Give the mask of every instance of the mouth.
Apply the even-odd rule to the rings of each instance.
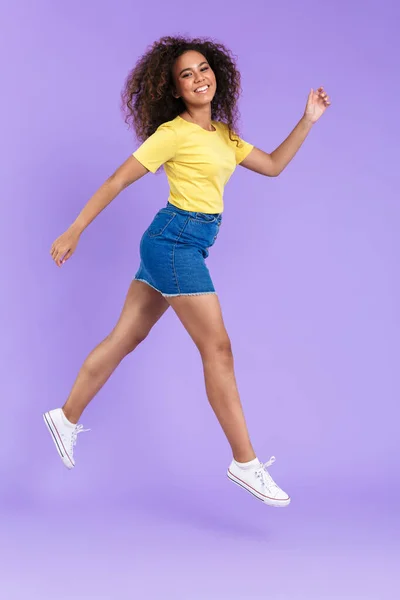
[[[194,92],[195,93],[199,94],[203,94],[207,93],[208,89],[209,89],[210,85],[205,85],[195,89]]]

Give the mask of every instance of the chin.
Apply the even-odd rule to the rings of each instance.
[[[211,103],[213,99],[215,94],[208,94],[203,97],[197,97],[196,96],[195,101],[194,103],[192,98],[192,103],[198,106],[201,106],[206,105]]]
[[[196,105],[201,106],[211,104],[212,98],[208,99],[204,98],[205,99],[199,99],[201,100],[197,102]]]

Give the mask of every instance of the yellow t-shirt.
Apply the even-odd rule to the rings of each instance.
[[[239,147],[235,141],[230,141],[228,126],[222,122],[212,121],[215,131],[208,131],[196,124],[189,122],[179,116],[174,119],[162,124],[132,155],[153,174],[163,164],[170,187],[169,202],[184,210],[208,213],[222,213],[224,208],[223,199],[224,188],[239,163],[243,161],[254,147],[237,136]]]

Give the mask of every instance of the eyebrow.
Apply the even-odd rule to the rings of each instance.
[[[194,69],[190,68],[186,68],[182,70],[179,74],[179,76],[185,71],[191,71]],[[207,61],[204,61],[197,66],[199,67],[203,65],[203,64],[207,64]]]

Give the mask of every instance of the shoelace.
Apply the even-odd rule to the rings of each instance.
[[[73,448],[76,444],[77,439],[77,435],[80,433],[90,431],[90,429],[84,429],[82,424],[78,424],[80,425],[77,425],[71,435],[71,450],[73,450]]]
[[[265,463],[260,463],[260,466],[255,472],[256,477],[261,479],[262,482],[270,492],[277,490],[279,488],[272,478],[268,471],[265,470],[274,463],[276,459],[274,455]]]

